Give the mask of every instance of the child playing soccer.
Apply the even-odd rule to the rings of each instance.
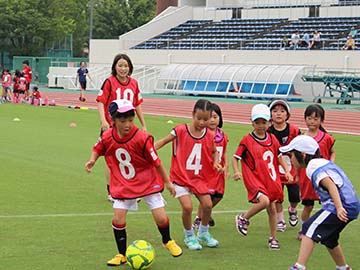
[[[217,177],[217,181],[214,182],[215,186],[214,185],[215,193],[211,194],[211,198],[213,206],[211,207],[213,208],[222,200],[225,188],[225,177],[228,176],[228,161],[227,150],[228,138],[225,132],[221,129],[223,125],[223,121],[222,114],[220,107],[216,104],[212,102],[212,111],[210,121],[209,119],[208,129],[214,133],[215,137],[214,139],[217,151],[218,151],[220,164],[223,168],[224,173],[219,172]],[[198,212],[196,217],[193,223],[193,227],[197,230],[201,222],[201,218],[202,212],[201,206],[199,204]],[[210,216],[209,225],[211,227],[215,226],[215,220]]]
[[[4,69],[2,75],[2,101],[7,102],[11,101],[11,74],[8,69]]]
[[[346,264],[346,260],[338,240],[341,232],[351,220],[357,219],[360,209],[360,202],[350,181],[343,171],[331,161],[326,159],[321,158],[319,145],[312,137],[305,135],[301,135],[292,140],[288,146],[280,147],[280,151],[284,153],[290,153],[293,165],[297,168],[306,168],[306,174],[313,187],[320,198],[322,208],[303,224],[302,230],[303,236],[297,261],[295,265],[289,268],[289,270],[306,270],[306,265],[314,248],[314,244],[319,242],[327,247],[327,249],[336,265],[336,270],[351,270],[350,266]]]
[[[203,247],[199,242],[199,240],[204,243],[209,247],[217,247],[219,243],[209,232],[209,221],[211,216],[212,208],[211,194],[215,193],[213,181],[217,181],[217,171],[222,171],[218,155],[214,141],[214,135],[207,127],[209,121],[211,116],[212,106],[208,100],[200,99],[195,104],[192,115],[194,120],[189,124],[182,124],[175,127],[169,135],[160,140],[155,143],[155,148],[159,149],[168,143],[172,141],[172,156],[170,172],[170,179],[174,184],[176,192],[175,198],[178,198],[182,208],[182,218],[185,237],[184,241],[187,247],[191,250],[199,250]],[[202,209],[201,222],[196,238],[192,225],[192,213],[193,207],[191,198],[191,194],[195,195],[199,201]]]
[[[290,115],[290,108],[288,104],[285,100],[277,99],[279,100],[274,100],[269,104],[269,108],[271,112],[271,126],[267,131],[275,135],[281,146],[289,144],[291,140],[300,134],[300,129],[296,126],[288,122]],[[279,170],[280,178],[282,185],[282,187],[286,186],[288,193],[288,198],[290,205],[288,208],[289,219],[289,223],[292,227],[296,226],[298,222],[297,209],[297,205],[300,201],[300,196],[299,187],[296,181],[288,182],[284,174],[284,170],[280,165]],[[284,219],[282,202],[276,202],[277,220],[277,230],[283,233],[286,229],[286,224]],[[291,165],[290,158],[286,153],[283,156],[294,179],[296,178],[297,170]]]
[[[336,157],[335,153],[334,148],[335,139],[324,129],[322,125],[325,119],[325,111],[319,104],[313,104],[308,106],[305,110],[304,115],[306,125],[308,129],[304,134],[312,137],[316,140],[319,145],[320,153],[323,158],[330,160],[334,162]],[[299,181],[300,191],[302,203],[304,206],[301,217],[301,222],[303,223],[309,219],[312,210],[314,206],[315,201],[319,200],[319,196],[315,191],[306,175],[305,168],[299,170]],[[300,230],[298,234],[298,239],[302,240],[302,235]]]
[[[148,133],[137,128],[134,124],[135,109],[130,101],[122,99],[114,101],[110,104],[109,110],[114,126],[102,134],[95,146],[89,160],[85,165],[86,171],[89,173],[100,155],[104,155],[107,164],[110,170],[110,193],[115,202],[113,203],[114,213],[112,223],[115,239],[119,253],[112,259],[106,263],[110,266],[117,266],[126,263],[126,256],[125,258],[127,236],[126,231],[126,217],[129,210],[137,210],[137,199],[142,198],[146,203],[151,211],[159,231],[161,233],[163,245],[167,248],[172,256],[176,257],[182,255],[182,250],[170,236],[169,218],[167,216],[164,209],[165,203],[161,193],[165,185],[172,195],[175,195],[174,185],[170,182],[167,173],[153,146],[153,137]]]
[[[146,126],[142,110],[143,99],[137,81],[131,77],[133,70],[133,66],[132,62],[128,56],[124,54],[119,54],[114,57],[111,69],[111,75],[104,82],[96,99],[101,125],[101,132],[105,131],[110,128],[112,120],[108,112],[109,105],[113,100],[124,99],[130,100],[135,108],[136,114],[141,124],[143,130],[146,131]],[[113,202],[109,190],[109,170],[107,167],[106,174],[108,197],[108,201]]]
[[[252,107],[251,119],[254,130],[242,139],[233,157],[232,163],[235,181],[243,178],[248,194],[248,200],[254,204],[248,211],[235,217],[236,227],[240,235],[246,236],[248,232],[249,219],[264,209],[266,209],[269,217],[270,233],[268,244],[270,250],[280,250],[279,240],[276,237],[276,228],[277,222],[275,202],[284,200],[278,170],[280,164],[284,169],[286,178],[289,182],[293,180],[286,163],[282,156],[278,155],[279,143],[275,136],[267,132],[270,124],[269,121],[271,117],[269,107],[264,104],[258,104]],[[238,160],[241,160],[242,174],[240,174],[238,166]]]

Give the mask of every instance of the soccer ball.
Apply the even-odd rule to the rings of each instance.
[[[126,254],[127,264],[134,269],[138,270],[141,269],[146,269],[150,267],[154,261],[155,256],[155,252],[154,249],[150,243],[144,240],[137,240],[130,244],[127,249]]]

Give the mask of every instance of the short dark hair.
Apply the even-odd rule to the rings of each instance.
[[[29,65],[29,60],[25,60],[21,63],[28,65]]]
[[[117,75],[116,69],[116,65],[117,63],[120,59],[124,59],[128,63],[129,67],[129,74],[128,74],[130,77],[133,71],[133,65],[130,58],[125,54],[119,54],[117,55],[116,55],[113,61],[112,67],[111,70],[112,75],[115,76]]]
[[[134,117],[135,115],[135,110],[131,110],[124,113],[121,113],[117,111],[114,112],[111,116],[113,120],[121,118],[127,118]]]
[[[317,149],[314,155],[306,154],[305,158],[303,158],[302,153],[299,151],[295,150],[291,151],[294,153],[295,157],[299,164],[305,167],[307,166],[310,161],[311,160],[315,158],[321,158],[320,150],[318,149]]]
[[[195,104],[193,109],[193,113],[194,113],[198,110],[209,111],[211,112],[213,110],[212,105],[212,104],[209,100],[203,99],[199,99]]]

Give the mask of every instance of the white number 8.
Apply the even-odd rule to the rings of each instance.
[[[115,153],[117,160],[118,158],[119,164],[119,168],[121,173],[124,178],[128,180],[134,177],[135,175],[135,170],[133,166],[130,162],[131,161],[131,157],[129,153],[124,149],[122,148],[118,148]]]

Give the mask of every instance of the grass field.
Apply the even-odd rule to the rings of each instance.
[[[91,174],[85,174],[84,165],[99,134],[99,123],[97,111],[73,110],[61,107],[38,107],[23,105],[3,104],[0,108],[0,128],[1,132],[0,151],[0,269],[10,270],[15,269],[53,269],[84,269],[89,270],[108,269],[105,262],[117,253],[111,226],[112,210],[111,205],[106,201],[105,178],[105,167],[102,158],[96,165]],[[268,226],[266,213],[262,213],[253,218],[248,237],[241,237],[237,232],[234,225],[234,217],[240,210],[249,208],[243,183],[228,179],[224,199],[215,209],[214,217],[217,225],[210,231],[220,242],[220,247],[213,249],[205,248],[201,251],[188,251],[184,245],[179,203],[164,192],[168,204],[166,209],[170,218],[172,236],[184,249],[184,255],[178,258],[172,258],[162,246],[159,234],[148,210],[141,202],[139,211],[130,213],[127,222],[128,242],[138,239],[150,240],[156,251],[156,257],[152,270],[179,269],[245,269],[249,270],[268,269],[287,269],[296,259],[299,247],[296,234],[300,227],[290,228],[285,232],[278,235],[281,246],[281,251],[269,251],[267,247]],[[336,139],[337,162],[349,176],[358,192],[360,194],[360,174],[359,167],[360,137],[333,134]],[[349,264],[355,269],[360,269],[360,261],[357,248],[360,242],[360,223],[355,221],[346,228],[342,235],[341,242]],[[318,244],[308,265],[309,270],[325,270],[336,269],[325,248]],[[158,139],[168,134],[173,125],[167,124],[168,117],[155,117],[146,115],[146,121],[150,132]],[[230,137],[229,156],[233,154],[240,139],[251,130],[250,126],[225,124],[224,129]],[[168,169],[170,161],[170,144],[159,151],[160,156]],[[175,125],[188,120],[172,119]],[[76,122],[78,127],[69,127],[70,122]],[[114,269],[129,269],[128,265]],[[12,121],[17,116],[21,121]]]

